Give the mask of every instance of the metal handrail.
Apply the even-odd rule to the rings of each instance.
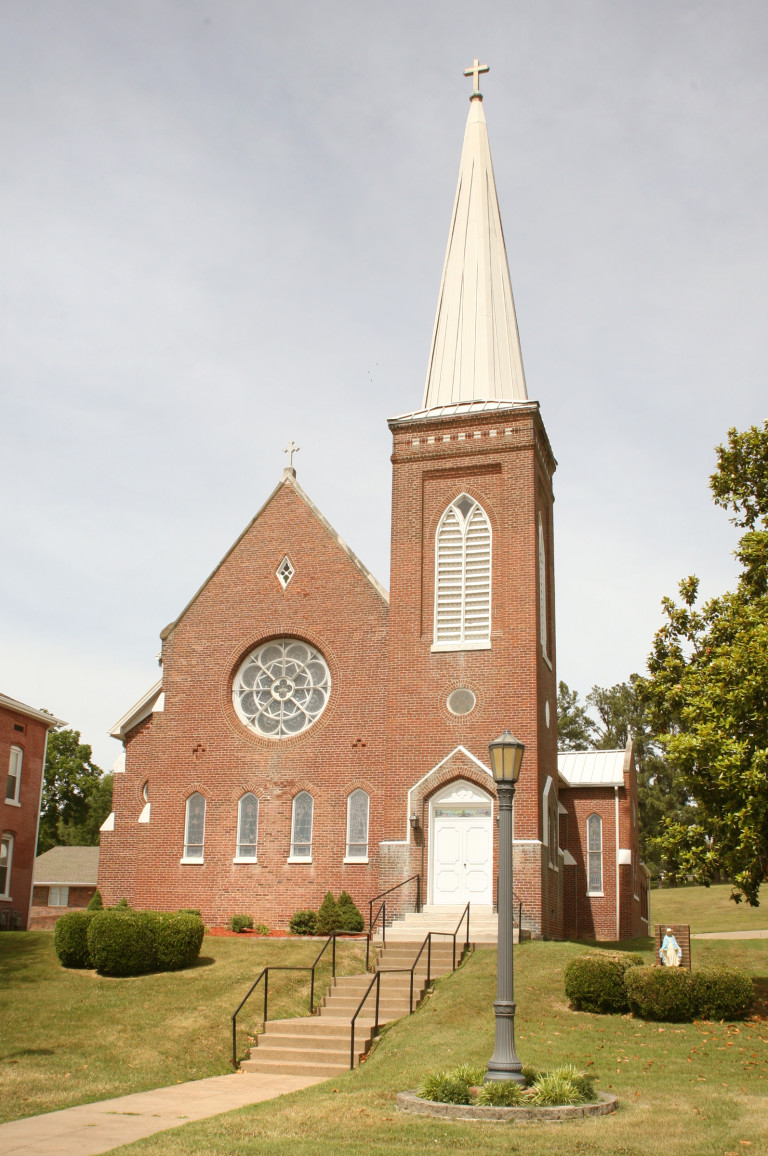
[[[372,898],[369,902],[369,933],[372,933],[374,923],[373,916],[373,907],[374,903],[416,879],[417,883],[416,894],[416,913],[420,912],[421,908],[421,877],[418,872],[407,879],[401,882]],[[383,903],[376,915],[376,921],[382,912]]]
[[[414,972],[426,945],[428,948],[427,973],[427,987],[431,981],[431,940],[432,932],[429,932],[424,940],[415,960],[410,968],[396,968],[377,970],[372,979],[351,1019],[350,1060],[350,1070],[354,1069],[354,1057],[355,1027],[357,1018],[369,996],[374,985],[376,985],[376,994],[374,1024],[374,1036],[378,1035],[379,1023],[380,992],[381,976],[385,974],[410,973],[409,1015],[413,1010]]]
[[[518,906],[518,911],[517,926],[520,932],[522,931],[522,900],[518,897],[514,891],[513,891],[512,895]],[[496,880],[496,892],[497,898],[496,909],[498,912],[498,898],[499,876],[497,873]],[[514,922],[514,916],[513,918],[513,924]]]
[[[263,1022],[266,1026],[268,1014],[268,988],[270,971],[310,971],[310,1015],[314,1014],[315,969],[328,947],[332,942],[332,979],[336,977],[336,931],[327,939],[314,961],[312,965],[292,966],[269,965],[263,969],[231,1017],[232,1023],[233,1067],[237,1068],[237,1053],[236,1038],[237,1016],[263,978],[264,982],[264,997]],[[368,959],[368,952],[371,937],[367,935],[366,966]]]

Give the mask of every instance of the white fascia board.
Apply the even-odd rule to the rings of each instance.
[[[112,737],[124,741],[127,732],[153,713],[162,711],[164,707],[164,698],[161,679],[151,687],[129,711],[116,722],[109,733]]]
[[[56,729],[67,725],[65,721],[57,718],[46,712],[27,705],[4,694],[0,693],[0,705],[24,716],[43,723],[47,725],[48,729]]]

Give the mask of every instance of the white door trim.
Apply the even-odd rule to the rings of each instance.
[[[429,903],[440,903],[440,898],[436,898],[435,891],[437,843],[436,834],[436,809],[453,807],[467,811],[466,815],[455,820],[461,825],[473,820],[473,811],[491,810],[489,814],[475,818],[473,825],[481,824],[486,832],[489,850],[487,894],[476,902],[491,904],[493,899],[494,798],[474,783],[461,779],[451,783],[433,796],[429,803],[429,852],[428,856],[429,874],[427,893]],[[465,895],[465,879],[463,875],[460,881],[460,896]],[[459,898],[457,902],[465,903],[467,899]]]

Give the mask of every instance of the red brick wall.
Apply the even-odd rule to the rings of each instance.
[[[489,742],[507,727],[527,745],[516,800],[516,839],[528,840],[523,851],[516,847],[515,891],[521,896],[536,933],[559,935],[561,914],[558,886],[549,885],[541,858],[541,797],[548,774],[556,781],[554,611],[551,476],[555,466],[536,403],[512,411],[455,415],[394,425],[391,599],[388,666],[386,814],[390,816],[389,839],[404,839],[405,793],[460,744],[487,766]],[[433,651],[435,530],[447,506],[465,490],[483,506],[492,526],[492,593],[491,650]],[[542,657],[539,636],[537,517],[541,510],[547,538],[548,604],[551,667]],[[473,689],[478,703],[469,715],[453,716],[445,705],[450,690],[463,686]],[[461,775],[488,789],[488,778],[476,768]],[[545,701],[550,700],[550,726],[545,721]],[[409,862],[412,868],[420,857],[412,851]]]
[[[30,912],[30,928],[48,928],[53,927],[60,916],[67,911],[85,909],[96,891],[95,885],[69,886],[68,903],[66,907],[56,906],[49,906],[49,886],[34,885],[32,905]]]
[[[37,832],[41,787],[44,765],[47,730],[44,724],[4,706],[0,706],[0,834],[13,834],[14,841],[10,885],[10,900],[0,900],[0,910],[9,910],[21,914],[23,928],[28,926],[33,871],[36,852]],[[12,745],[21,748],[23,755],[22,771],[19,799],[20,807],[4,801]]]
[[[347,890],[367,914],[367,900],[378,891],[378,845],[385,832],[383,776],[384,677],[387,604],[289,483],[282,485],[169,634],[163,644],[165,708],[129,735],[125,773],[114,776],[115,831],[102,833],[98,884],[106,905],[125,897],[133,906],[163,909],[198,907],[207,923],[224,923],[235,913],[248,913],[271,926],[285,926],[297,908],[318,907],[326,890]],[[331,673],[332,691],[324,714],[302,735],[278,741],[262,738],[241,724],[231,703],[232,678],[244,656],[265,640],[279,635],[302,638],[323,652]],[[345,864],[347,796],[359,786],[370,794],[369,865]],[[315,797],[312,864],[289,864],[292,799],[302,789]],[[250,790],[260,798],[258,864],[234,864],[238,798]],[[199,790],[207,799],[204,864],[182,866],[186,798]],[[284,591],[274,573],[287,552],[296,572]],[[150,823],[138,824],[146,781],[151,805]]]

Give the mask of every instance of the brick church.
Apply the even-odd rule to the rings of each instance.
[[[488,757],[488,743],[508,727],[526,746],[515,803],[514,888],[523,905],[523,923],[534,935],[618,938],[647,933],[646,877],[637,857],[637,789],[632,751],[561,755],[557,753],[552,479],[556,466],[538,404],[528,398],[481,93],[476,68],[422,406],[388,421],[393,438],[391,569],[389,593],[342,540],[299,483],[292,464],[244,531],[175,620],[162,631],[162,678],[111,730],[125,747],[115,766],[114,810],[102,828],[98,883],[105,902],[160,909],[196,907],[212,925],[244,912],[273,927],[285,927],[296,909],[318,907],[326,890],[348,890],[367,916],[369,899],[411,878],[390,898],[390,911],[414,906],[417,880],[424,903],[454,907],[469,902],[489,910],[497,898],[497,800]]]

